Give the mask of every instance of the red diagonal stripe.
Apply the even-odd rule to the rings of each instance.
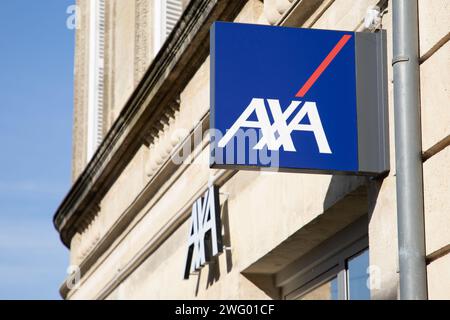
[[[309,90],[311,88],[321,75],[335,58],[349,40],[353,36],[349,35],[344,35],[319,66],[314,72],[308,80],[298,92],[295,97],[299,97],[303,98]]]

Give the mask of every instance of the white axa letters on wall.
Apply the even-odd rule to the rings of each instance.
[[[220,210],[219,196],[218,187],[212,185],[206,192],[203,197],[200,198],[193,204],[191,218],[191,223],[188,242],[188,250],[184,276],[184,279],[188,279],[190,274],[199,270],[215,256],[224,251],[223,250],[221,231]]]
[[[295,152],[297,151],[294,145],[291,135],[293,131],[308,131],[314,134],[320,153],[325,154],[330,154],[332,153],[325,133],[322,124],[315,102],[305,102],[298,112],[288,124],[287,122],[293,113],[298,109],[302,102],[300,101],[293,101],[283,113],[279,100],[273,99],[267,99],[270,111],[275,122],[271,125],[264,99],[254,98],[238,119],[219,142],[218,146],[223,149],[240,128],[257,128],[261,130],[262,137],[252,149],[260,150],[267,146],[269,150],[278,151],[282,145],[284,150],[290,152]],[[310,124],[301,124],[301,122],[307,115],[309,119]],[[257,121],[248,120],[253,113],[256,113]]]

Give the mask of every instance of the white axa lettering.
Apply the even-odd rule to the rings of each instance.
[[[211,260],[211,258],[219,254],[223,249],[221,235],[219,196],[217,187],[211,185],[205,193],[204,197],[199,198],[193,205],[191,216],[191,224],[188,242],[188,251],[185,269],[185,279],[188,279],[190,274],[198,270]]]
[[[271,124],[267,111],[264,99],[254,97],[248,106],[237,120],[218,143],[218,147],[223,148],[235,135],[240,128],[256,128],[261,130],[262,137],[252,149],[260,150],[267,146],[268,150],[277,151],[282,147],[286,151],[293,152],[297,151],[294,145],[291,135],[293,131],[305,131],[313,133],[320,153],[327,154],[332,153],[326,136],[322,124],[315,102],[305,102],[302,107],[301,105],[302,101],[293,101],[283,113],[279,100],[273,99],[267,99],[270,111],[275,121]],[[309,124],[301,124],[301,121],[308,115]],[[287,122],[291,115],[300,107],[290,123]],[[255,112],[257,120],[249,120],[249,118]]]

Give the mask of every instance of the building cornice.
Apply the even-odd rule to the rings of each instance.
[[[232,21],[243,7],[247,1],[197,0],[192,0],[186,9],[177,25],[148,69],[132,94],[91,160],[73,185],[54,215],[54,224],[59,233],[63,243],[69,248],[72,237],[83,224],[92,207],[96,207],[108,190],[136,153],[145,140],[145,133],[158,121],[165,107],[169,107],[201,65],[209,54],[209,30],[211,23],[217,20]]]

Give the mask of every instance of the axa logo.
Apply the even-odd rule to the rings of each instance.
[[[279,151],[281,147],[288,152],[297,152],[297,148],[294,144],[292,137],[293,132],[298,131],[303,131],[310,132],[314,135],[320,154],[332,154],[328,139],[324,129],[316,102],[310,101],[303,102],[298,100],[292,100],[289,106],[283,110],[278,99],[271,99],[253,98],[250,103],[218,143],[218,148],[224,148],[241,128],[252,128],[260,130],[262,137],[253,147],[254,150],[261,150],[265,148],[272,151]],[[352,35],[344,35],[329,53],[294,97],[302,99],[327,68],[350,39]],[[256,114],[257,120],[251,120],[252,114]],[[305,118],[309,119],[309,124],[303,124]],[[273,122],[271,122],[268,111],[269,110],[272,116]]]
[[[223,251],[220,214],[219,195],[218,186],[210,186],[203,196],[196,200],[192,207],[191,220],[191,224],[188,242],[188,250],[185,268],[184,278],[188,279],[189,275],[201,269],[206,263],[211,262],[212,258]]]
[[[295,131],[305,131],[313,133],[317,143],[320,153],[328,154],[332,153],[320,118],[316,103],[310,102],[292,101],[285,111],[283,112],[279,101],[275,99],[267,99],[267,103],[273,119],[275,120],[271,124],[264,99],[254,98],[234,124],[219,141],[218,146],[223,149],[227,144],[235,135],[240,128],[253,128],[261,130],[262,137],[252,149],[260,150],[266,147],[272,151],[278,151],[282,146],[285,151],[292,152],[296,152],[297,150],[293,143],[292,134]],[[258,120],[248,120],[254,112]],[[306,116],[309,120],[309,124],[301,124]],[[287,121],[294,113],[294,116],[290,122]]]

